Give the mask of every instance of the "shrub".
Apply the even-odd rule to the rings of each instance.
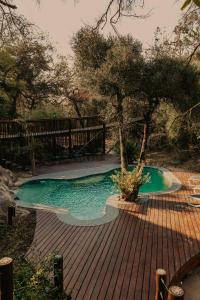
[[[15,266],[14,271],[14,295],[16,300],[44,300],[49,299],[69,300],[72,298],[64,294],[60,294],[60,292],[54,287],[52,278],[53,274],[53,266],[52,257],[48,257],[41,263],[36,266],[29,260],[22,258],[17,262],[13,265]]]
[[[139,188],[144,184],[150,181],[150,176],[149,174],[145,175],[142,174],[144,166],[142,165],[141,165],[136,167],[133,171],[121,171],[112,176],[112,178],[115,183],[120,191],[122,195],[122,199],[126,201],[135,202],[137,199],[139,191]]]
[[[65,107],[61,105],[54,105],[50,103],[47,103],[43,104],[39,107],[31,111],[29,111],[25,113],[23,113],[23,118],[29,120],[34,120],[47,119],[60,118],[67,117],[67,113]]]

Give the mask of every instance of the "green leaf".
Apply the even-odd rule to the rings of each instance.
[[[199,7],[200,7],[200,0],[193,0],[194,3]]]
[[[181,10],[184,10],[191,2],[191,0],[186,0],[181,8]]]

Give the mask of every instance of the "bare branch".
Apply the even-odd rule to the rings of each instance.
[[[190,64],[190,63],[192,59],[196,53],[200,46],[200,41],[195,47],[192,52],[187,59],[187,65]]]
[[[0,5],[2,5],[11,9],[17,9],[17,6],[10,3],[9,2],[0,0]]]
[[[149,16],[149,13],[144,15],[138,15],[135,11],[136,8],[143,8],[144,6],[144,0],[110,0],[108,3],[106,10],[101,16],[98,20],[95,29],[101,28],[102,29],[105,27],[109,19],[109,22],[112,26],[118,22],[121,17],[129,17],[144,18]]]

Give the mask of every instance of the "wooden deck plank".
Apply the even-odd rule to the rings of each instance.
[[[157,256],[159,255],[158,252],[158,225],[157,227],[158,221],[159,212],[158,207],[158,203],[155,198],[156,197],[152,197],[151,201],[153,206],[152,210],[154,210],[154,219],[150,219],[149,221],[153,223],[153,238],[152,249],[151,266],[149,272],[150,272],[149,285],[149,299],[153,299],[152,298],[155,294],[155,272],[158,266],[157,265]]]
[[[35,249],[41,252],[41,259],[50,253],[54,252],[62,254],[64,258],[64,284],[66,291],[72,290],[72,299],[81,300],[118,300],[153,300],[155,296],[155,271],[157,267],[166,268],[169,282],[173,277],[176,271],[191,258],[200,252],[200,210],[190,207],[185,204],[191,191],[184,188],[174,193],[151,197],[147,205],[125,204],[120,206],[120,215],[113,221],[103,225],[92,227],[81,227],[64,224],[51,212],[37,211],[37,222],[33,245],[27,254],[34,257]],[[187,184],[187,179],[190,173],[176,171],[176,174],[184,184]]]
[[[149,231],[150,221],[149,223],[148,219],[150,216],[148,213],[148,205],[147,207],[147,211],[144,220],[144,229],[142,243],[140,253],[140,260],[139,258],[140,263],[138,265],[138,274],[135,280],[136,281],[134,297],[136,299],[141,299],[142,296],[147,299],[148,297],[148,293],[145,293],[144,289],[143,291],[143,284],[145,271],[146,265],[146,258],[148,243],[147,245]]]
[[[111,287],[109,290],[109,293],[105,296],[109,299],[120,299],[120,296],[124,280],[126,280],[126,271],[129,261],[130,257],[132,254],[132,249],[131,245],[132,245],[135,233],[136,227],[136,220],[135,218],[134,220],[132,216],[132,224],[130,226],[130,232],[128,240],[126,245],[124,254],[119,271],[119,275],[116,280],[116,284],[112,291]],[[135,209],[134,205],[132,209],[131,210],[132,215],[134,212],[134,207]]]
[[[108,229],[109,237],[109,238],[106,237],[97,252],[97,255],[94,260],[94,264],[92,268],[91,269],[92,273],[87,275],[86,280],[86,285],[83,289],[83,286],[80,292],[77,296],[78,299],[80,299],[82,295],[85,299],[90,299],[91,296],[94,288],[98,283],[98,279],[103,265],[105,260],[108,255],[109,250],[109,246],[116,237],[116,233],[119,227],[121,226],[122,218],[117,218],[116,221],[111,223],[112,225],[110,229],[109,231]]]
[[[143,286],[142,290],[144,295],[147,295],[146,299],[148,300],[149,299],[150,291],[150,287],[151,269],[151,262],[152,258],[155,254],[152,249],[153,247],[153,236],[154,226],[153,222],[155,215],[155,208],[153,211],[152,206],[152,201],[149,201],[149,220],[151,220],[151,222],[149,222],[149,230],[148,234],[147,243],[148,247],[146,255],[145,268],[144,273]]]
[[[111,263],[112,257],[116,255],[115,252],[115,250],[118,244],[118,241],[121,241],[121,238],[123,234],[127,224],[127,220],[126,218],[127,216],[125,212],[123,212],[121,216],[122,216],[120,225],[119,230],[116,231],[112,241],[111,245],[105,245],[108,247],[108,251],[101,269],[97,281],[101,281],[101,285],[97,285],[93,291],[91,295],[90,299],[100,299],[99,296],[102,286],[105,280],[105,278],[109,271],[110,276],[112,276],[112,272],[111,274],[110,271],[109,267]]]
[[[120,267],[122,262],[125,257],[125,252],[128,240],[130,237],[131,223],[132,217],[131,210],[129,214],[127,217],[127,223],[124,234],[123,234],[121,240],[119,237],[118,239],[118,243],[115,248],[115,252],[110,262],[109,268],[104,279],[104,283],[102,285],[101,290],[99,294],[99,299],[111,299],[112,297],[113,291],[115,290],[117,278],[120,278],[121,274],[120,272],[119,274]],[[111,277],[110,273],[111,274],[113,275]]]
[[[73,291],[73,289],[77,290],[76,283],[77,285],[78,279],[78,278],[83,269],[86,264],[87,266],[87,261],[93,248],[98,241],[98,238],[101,233],[103,230],[103,226],[98,226],[98,230],[95,229],[97,228],[93,228],[93,229],[86,241],[83,247],[81,247],[81,251],[78,252],[78,254],[76,254],[76,259],[71,266],[70,271],[65,277],[64,280],[66,283],[69,289]]]
[[[137,213],[137,217],[135,217],[134,221],[136,228],[134,235],[134,237],[132,241],[131,248],[132,255],[130,256],[129,257],[128,265],[127,266],[125,278],[124,277],[122,288],[120,294],[120,299],[128,299],[128,293],[130,282],[130,280],[134,280],[135,279],[131,277],[132,273],[133,265],[135,260],[137,245],[138,241],[140,237],[140,229],[141,231],[143,221],[142,218],[141,219]]]
[[[76,290],[74,294],[74,298],[79,298],[84,297],[84,296],[86,292],[87,288],[91,281],[92,278],[93,280],[97,271],[97,265],[103,253],[104,248],[107,242],[110,237],[113,226],[112,222],[110,222],[109,227],[108,227],[104,225],[104,229],[103,235],[99,236],[97,244],[95,246],[89,256],[89,258],[81,273],[80,272],[79,277],[76,283]],[[98,251],[96,251],[96,246],[98,249]],[[84,281],[84,286],[83,284]]]

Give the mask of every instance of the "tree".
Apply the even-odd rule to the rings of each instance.
[[[72,41],[72,46],[75,53],[75,65],[82,85],[83,85],[101,95],[109,98],[115,111],[119,129],[120,152],[121,156],[121,166],[122,170],[127,170],[128,166],[126,153],[126,149],[123,107],[123,103],[126,97],[130,95],[137,88],[134,84],[138,75],[140,69],[141,51],[141,44],[137,41],[131,38],[130,36],[117,38],[109,37],[107,39],[97,31],[95,31],[87,27],[81,29],[75,36]]]
[[[24,103],[24,106],[29,109],[33,109],[37,103],[44,100],[51,88],[47,73],[50,73],[52,59],[49,51],[51,51],[51,46],[47,44],[43,44],[38,40],[27,40],[25,41],[20,41],[15,44],[8,44],[1,49],[0,54],[1,67],[0,72],[0,81],[1,91],[6,94],[10,101],[10,116],[13,118],[17,116],[17,107],[19,103]]]
[[[174,107],[178,107],[182,112],[196,103],[200,94],[199,79],[199,71],[192,65],[185,66],[184,61],[167,57],[157,57],[150,60],[144,61],[141,78],[140,79],[140,85],[138,97],[138,101],[141,101],[144,108],[144,112],[143,114],[145,123],[144,126],[144,132],[141,150],[139,159],[139,163],[145,160],[145,155],[148,141],[151,131],[153,114],[160,103],[164,101],[172,103]]]
[[[13,118],[17,117],[19,112],[18,108],[22,108],[22,110],[33,110],[39,105],[46,101],[52,101],[52,98],[57,98],[61,96],[63,86],[68,87],[70,75],[67,61],[60,58],[59,57],[55,63],[53,58],[54,50],[50,43],[46,41],[43,35],[36,35],[32,34],[22,40],[21,39],[13,41],[8,40],[0,50],[0,103],[5,103],[9,117]]]
[[[168,38],[167,34],[158,27],[157,28],[155,34],[154,45],[150,48],[149,52],[150,56],[157,56],[161,57],[167,53],[168,56],[185,59],[186,64],[192,63],[190,62],[198,63],[199,57],[198,52],[198,48],[200,44],[200,10],[195,10],[189,14],[185,14],[179,21],[175,27],[171,36]]]
[[[194,5],[195,6],[200,7],[200,0],[188,0],[184,1],[184,2],[181,8],[183,10],[189,7],[190,6]]]

